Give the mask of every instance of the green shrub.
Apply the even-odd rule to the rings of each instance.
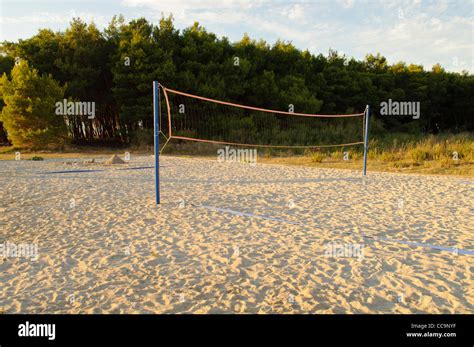
[[[311,161],[313,162],[320,163],[324,160],[326,156],[321,152],[313,152],[311,156]]]
[[[45,159],[42,157],[38,156],[34,156],[29,160],[36,161],[42,161]]]

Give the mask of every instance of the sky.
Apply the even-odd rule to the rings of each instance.
[[[351,57],[362,59],[369,53],[380,53],[387,58],[389,63],[401,61],[422,65],[428,70],[438,62],[448,71],[460,72],[464,69],[474,74],[474,0],[326,0],[289,1],[277,0],[272,1],[256,0],[100,0],[95,1],[55,0],[0,0],[0,41],[14,41],[31,37],[41,28],[64,30],[73,17],[80,17],[88,22],[93,21],[101,28],[106,27],[114,14],[123,14],[126,20],[143,17],[156,24],[162,15],[174,14],[176,29],[184,29],[197,21],[210,32],[227,37],[232,41],[239,41],[246,32],[252,39],[263,39],[272,45],[278,39],[290,41],[299,49],[306,49],[315,54],[327,55],[330,48]]]

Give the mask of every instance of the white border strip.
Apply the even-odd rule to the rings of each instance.
[[[442,246],[409,241],[397,240],[388,239],[383,237],[378,237],[363,235],[360,236],[367,239],[371,239],[375,241],[390,242],[395,243],[402,244],[414,247],[422,247],[444,251],[448,251],[455,254],[470,255],[474,255],[474,251],[459,249],[458,248]],[[257,215],[250,213],[242,212],[224,208],[220,208],[204,205],[199,205],[191,204],[192,206],[206,209],[217,212],[227,213],[240,216],[247,217],[255,218],[274,221],[279,222],[295,225],[300,225],[305,226],[310,225],[305,223],[290,221],[285,219],[281,219],[263,215]],[[352,232],[351,234],[356,234]]]

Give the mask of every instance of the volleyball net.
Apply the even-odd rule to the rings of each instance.
[[[298,112],[298,105],[288,105],[288,111],[268,109],[208,98],[171,89],[164,86],[155,81],[153,85],[154,91],[155,147],[155,160],[159,160],[160,149],[159,144],[159,133],[166,139],[162,149],[173,139],[205,143],[247,147],[278,148],[305,148],[310,149],[364,145],[364,176],[366,172],[366,167],[368,140],[368,129],[369,109],[368,105],[363,112],[346,114],[315,114]]]

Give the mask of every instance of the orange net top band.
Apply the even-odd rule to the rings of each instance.
[[[219,104],[237,107],[256,111],[272,113],[281,114],[292,116],[314,117],[329,118],[359,117],[364,115],[364,112],[360,113],[348,114],[338,114],[334,115],[320,114],[310,114],[291,112],[280,111],[242,105],[223,101],[207,98],[195,95],[182,92],[167,88],[160,84],[165,92],[165,97],[167,92],[207,101]]]

